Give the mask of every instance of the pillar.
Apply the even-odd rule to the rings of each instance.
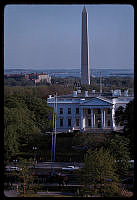
[[[104,129],[106,125],[106,119],[105,115],[106,111],[104,109]]]
[[[103,117],[103,109],[101,109],[101,128],[103,129],[104,128]]]
[[[112,131],[114,129],[113,120],[114,120],[113,117],[113,113],[111,108],[111,117],[110,121],[111,129]]]
[[[93,124],[94,121],[93,116],[93,109],[91,109],[91,128],[92,130],[94,126],[94,122]]]
[[[94,112],[93,118],[94,124],[93,122],[93,126],[94,128],[96,124],[95,123],[96,117]]]
[[[83,124],[83,119],[84,115],[83,112],[83,108],[81,108],[81,131],[82,131],[84,127]]]

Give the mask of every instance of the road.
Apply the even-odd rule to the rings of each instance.
[[[61,196],[59,197],[64,196],[74,196],[74,193],[68,192],[59,192],[48,191],[44,192],[37,192],[35,195],[36,198],[38,193],[38,198],[40,194],[41,198],[43,196],[58,196],[56,197]],[[13,190],[8,190],[10,191],[6,190],[4,192],[4,196],[7,197],[18,197],[19,193],[17,193],[17,192]]]
[[[43,163],[38,163],[34,166],[37,168],[51,168],[51,164],[53,168],[60,168],[58,169],[63,168],[69,166],[73,166],[71,165],[76,166],[81,168],[83,165],[83,163],[79,163],[75,162],[76,163],[70,162],[41,162]]]
[[[4,195],[7,197],[17,197],[18,195],[18,193],[14,190],[4,190]]]
[[[41,168],[50,169],[52,167],[58,169],[60,169],[68,166],[72,166],[72,165],[76,167],[82,168],[83,167],[83,163],[75,162],[37,162],[39,163],[35,164],[35,168]],[[8,168],[9,166],[9,168],[13,166],[15,166],[15,165],[12,164],[14,163],[9,163],[6,167]],[[17,163],[16,166],[17,166],[19,167],[20,165],[20,163]],[[32,167],[32,165],[29,166]]]

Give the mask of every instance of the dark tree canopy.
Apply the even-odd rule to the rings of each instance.
[[[10,97],[5,97],[4,102],[4,143],[6,158],[8,157],[15,156],[23,152],[27,152],[32,149],[32,146],[35,142],[35,146],[37,143],[34,138],[42,138],[41,133],[44,133],[51,130],[52,128],[52,108],[51,108],[47,105],[46,101],[39,98],[33,97],[28,97],[8,96]]]
[[[105,150],[102,146],[100,149],[96,149],[92,151],[90,149],[85,156],[85,159],[84,166],[80,173],[81,173],[81,182],[84,186],[84,190],[81,192],[85,194],[85,195],[90,194],[92,197],[92,195],[101,193],[103,197],[104,196],[110,196],[117,195],[118,193],[118,187],[117,185],[118,177],[116,173],[116,169],[115,162],[114,158],[110,154],[108,150]],[[113,180],[108,185],[107,180]]]
[[[123,125],[124,129],[123,127],[123,132],[124,136],[128,138],[129,140],[129,147],[132,158],[134,157],[134,128],[135,126],[134,121],[135,123],[134,117],[135,119],[134,112],[134,100],[131,101],[127,104],[125,109],[122,108],[124,107],[119,107],[117,111],[116,110],[115,118],[116,124],[117,124]]]

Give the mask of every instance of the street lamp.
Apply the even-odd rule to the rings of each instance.
[[[36,160],[37,149],[38,148],[34,146],[33,148],[34,154],[34,163],[38,162]]]
[[[18,161],[16,158],[14,161],[13,159],[13,162],[15,166],[15,168]]]

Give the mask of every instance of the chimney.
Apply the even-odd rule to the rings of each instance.
[[[81,90],[77,90],[77,91],[80,95],[81,91]]]
[[[95,94],[95,90],[92,90],[92,94]]]
[[[85,91],[85,97],[88,97],[88,91]]]
[[[73,91],[73,97],[77,97],[77,91]]]
[[[128,96],[128,90],[124,90],[124,96]]]

